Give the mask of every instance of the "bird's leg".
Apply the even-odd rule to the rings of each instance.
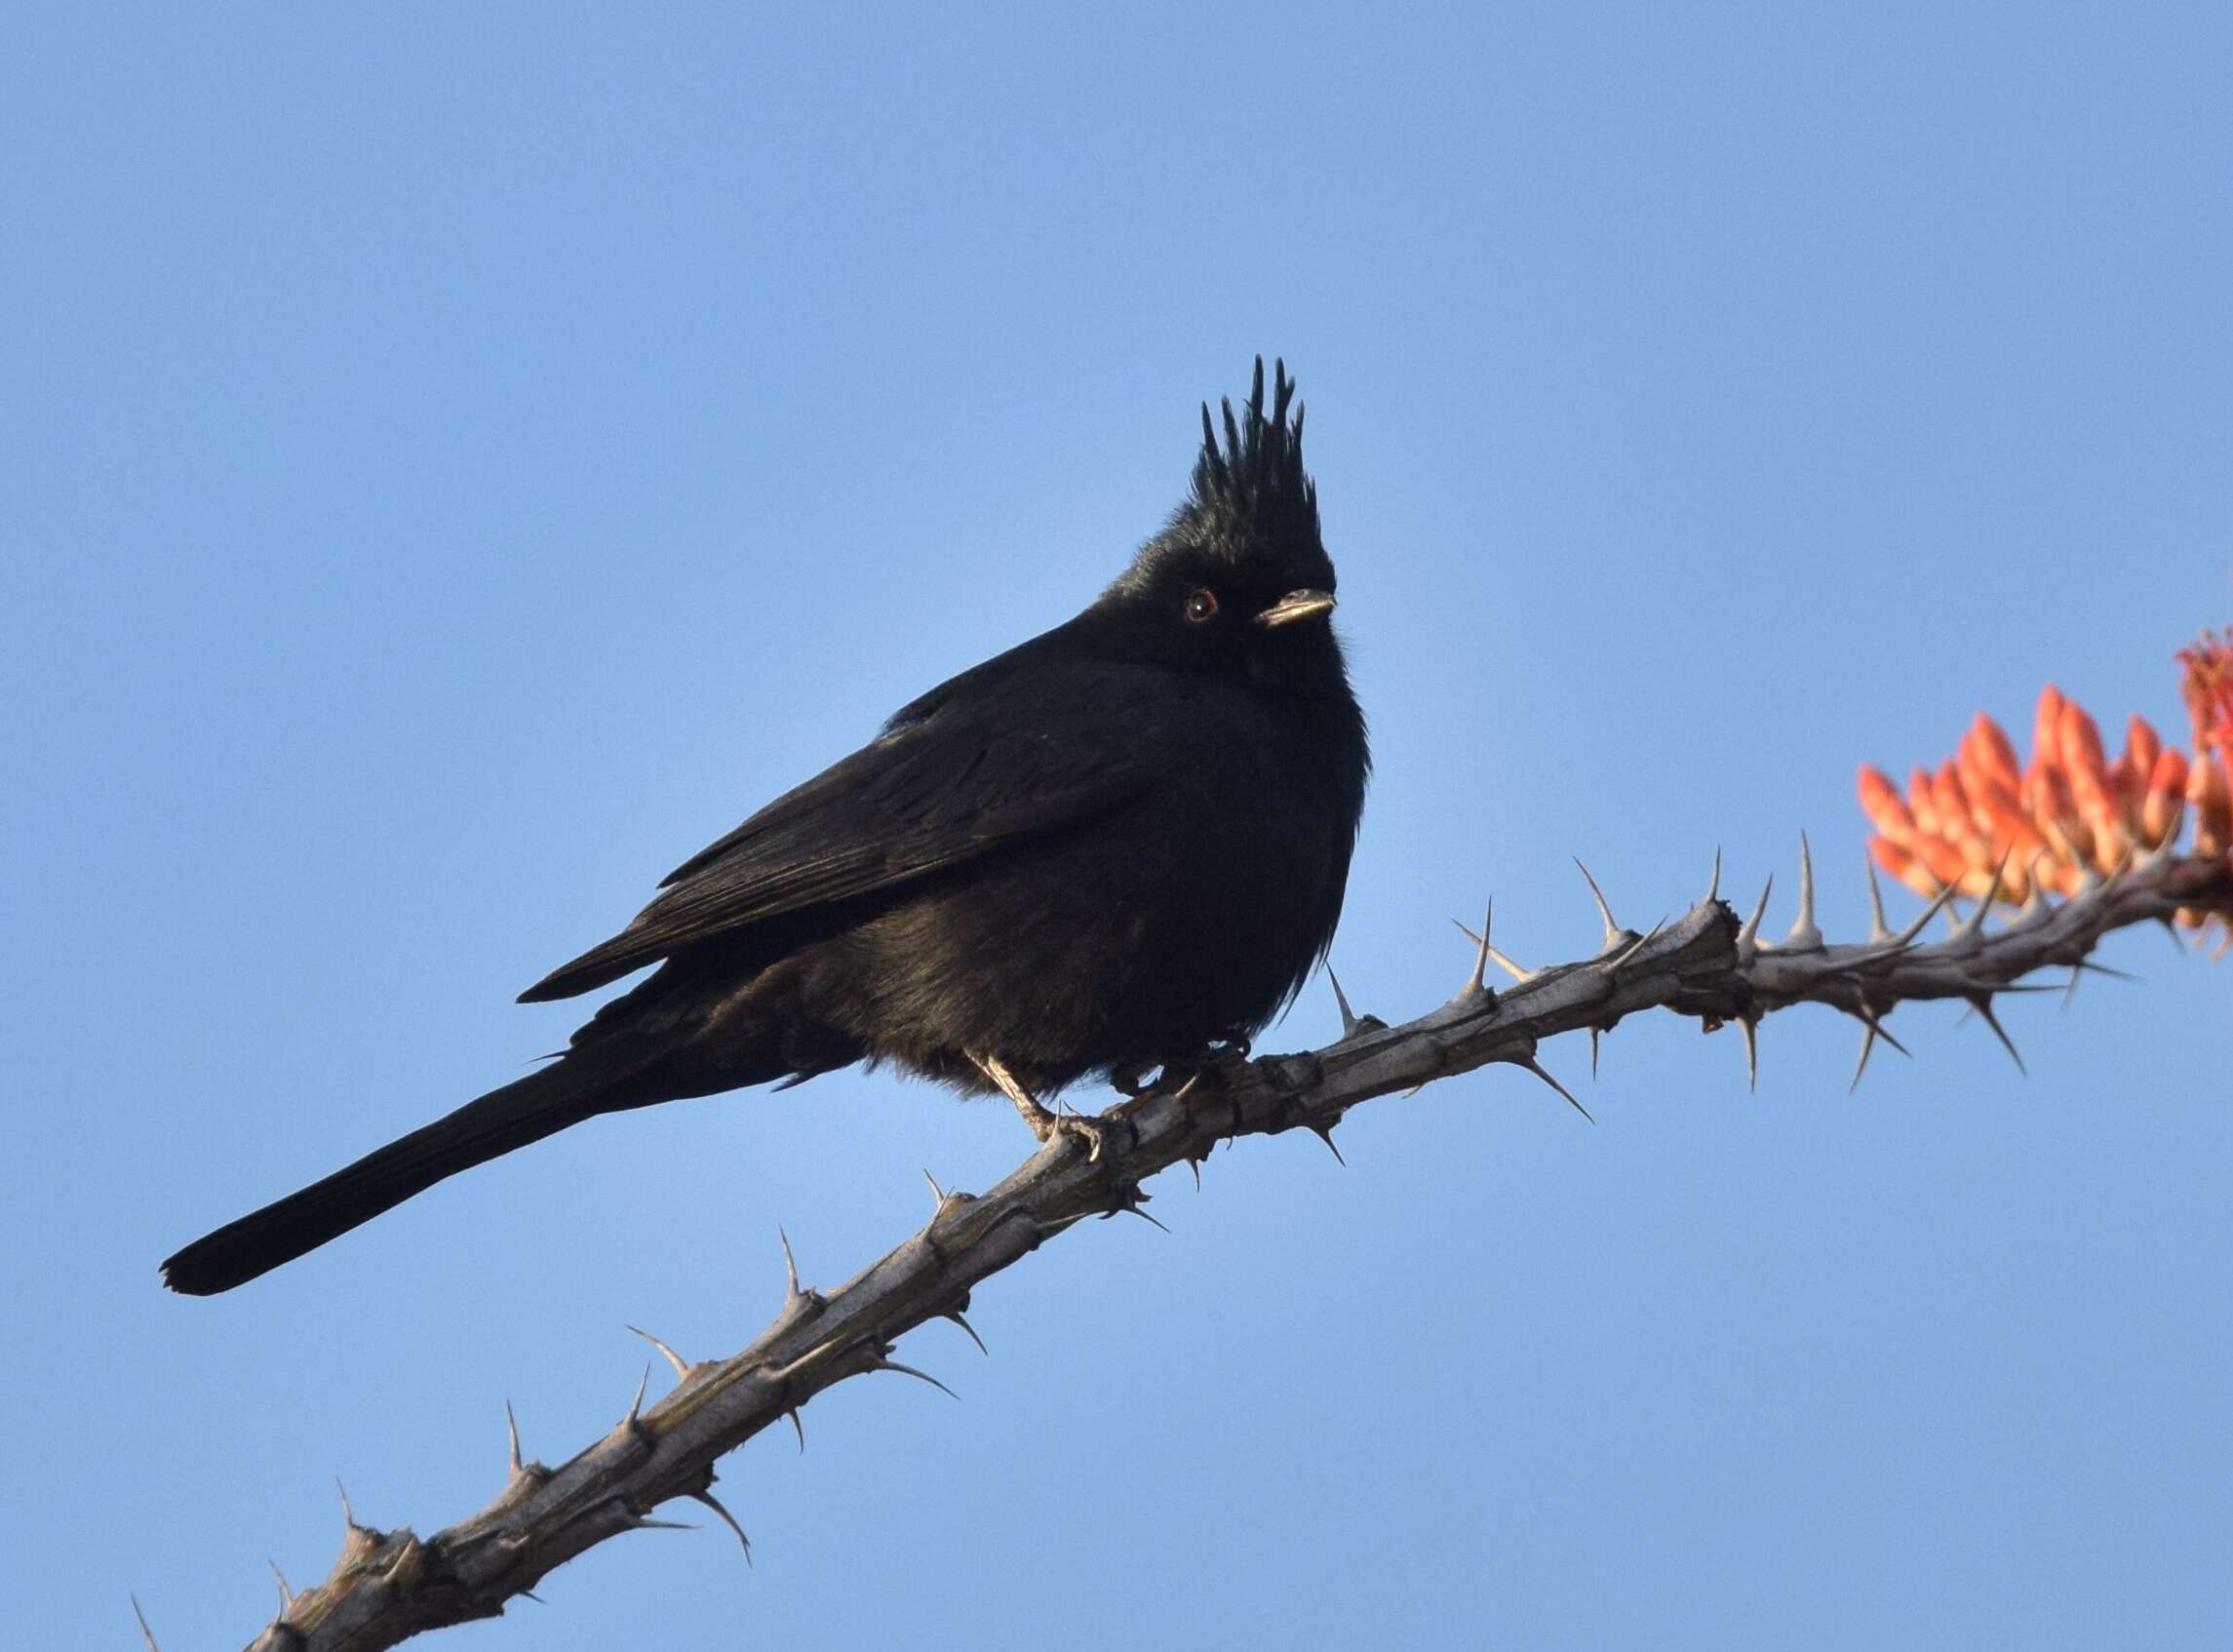
[[[1059,1133],[1072,1134],[1087,1142],[1089,1161],[1100,1158],[1106,1135],[1105,1127],[1097,1120],[1054,1114],[1043,1107],[996,1056],[967,1051],[969,1060],[1013,1103],[1026,1123],[1042,1143]]]
[[[968,1058],[1014,1105],[1029,1127],[1043,1141],[1058,1124],[1057,1116],[1046,1109],[1014,1078],[997,1057],[969,1052]]]

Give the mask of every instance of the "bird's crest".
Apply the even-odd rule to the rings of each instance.
[[[1206,402],[1201,409],[1203,443],[1194,470],[1191,493],[1178,515],[1207,526],[1228,527],[1283,539],[1296,533],[1315,538],[1319,529],[1314,485],[1304,470],[1302,449],[1304,410],[1296,405],[1291,423],[1288,414],[1297,384],[1285,373],[1283,360],[1275,361],[1273,404],[1266,414],[1264,360],[1256,358],[1251,391],[1242,416],[1237,418],[1230,400],[1221,399],[1223,442]]]

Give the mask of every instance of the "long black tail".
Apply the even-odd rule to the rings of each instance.
[[[447,1178],[593,1117],[666,1099],[666,1093],[637,1079],[644,1063],[609,1048],[574,1053],[510,1084],[497,1088],[317,1182],[199,1239],[162,1263],[166,1284],[182,1294],[211,1295],[231,1289],[319,1246]]]

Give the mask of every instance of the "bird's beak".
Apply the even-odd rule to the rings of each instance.
[[[1256,616],[1256,623],[1268,627],[1276,627],[1331,612],[1336,608],[1336,598],[1329,592],[1306,588],[1290,592]]]

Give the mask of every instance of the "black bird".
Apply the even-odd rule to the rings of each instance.
[[[1060,1129],[1100,1141],[1090,1121],[1055,1118],[1040,1099],[1090,1074],[1135,1088],[1149,1071],[1196,1065],[1219,1043],[1246,1043],[1294,995],[1329,946],[1340,912],[1369,767],[1365,728],[1330,623],[1336,582],[1302,456],[1303,413],[1280,363],[1268,414],[1261,358],[1242,417],[1223,403],[1222,448],[1207,406],[1189,496],[1100,598],[1071,620],[954,678],[900,710],[872,743],[768,806],[681,867],[625,930],[531,986],[523,1003],[581,995],[656,962],[658,969],[596,1013],[553,1063],[185,1247],[162,1265],[170,1287],[197,1295],[228,1290],[333,1239],[451,1175],[599,1115],[884,1059],[971,1094],[1006,1093],[1042,1139]]]

